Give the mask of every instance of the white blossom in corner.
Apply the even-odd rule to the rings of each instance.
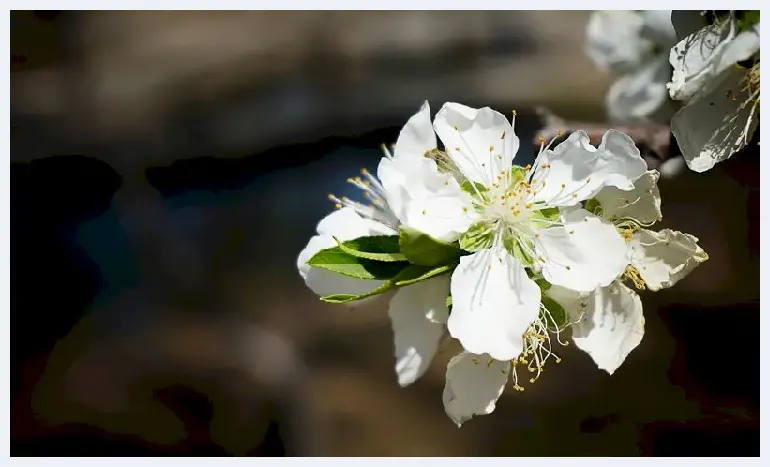
[[[670,20],[671,10],[635,11],[611,11],[593,11],[586,29],[586,53],[598,67],[611,72],[619,77],[609,88],[605,103],[610,121],[618,123],[638,123],[670,116],[670,110],[666,85],[671,78],[671,71],[668,61],[669,50],[676,42],[675,32]]]
[[[678,35],[683,37],[671,50],[669,59],[673,69],[672,79],[667,85],[671,98],[686,103],[671,119],[671,130],[689,168],[697,172],[704,172],[741,150],[751,139],[758,123],[760,92],[760,75],[759,71],[760,27],[758,17],[754,23],[748,25],[733,12],[729,12],[726,17],[712,18],[707,25],[706,20],[696,12],[676,12],[673,16]],[[699,17],[702,27],[694,29]]]

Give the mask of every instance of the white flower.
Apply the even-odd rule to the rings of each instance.
[[[667,85],[672,99],[686,101],[686,105],[675,114],[671,122],[671,128],[689,168],[697,172],[709,170],[717,163],[727,159],[744,147],[750,140],[758,123],[756,116],[759,104],[759,65],[758,58],[760,43],[758,21],[750,27],[741,29],[736,14],[732,12],[727,16],[692,32],[692,20],[688,29],[677,26],[677,33],[691,32],[671,49],[669,60],[674,69],[671,82]],[[696,12],[683,12],[678,14],[680,18],[688,13],[692,19]],[[749,64],[744,62],[755,60]]]
[[[363,236],[397,234],[400,222],[396,213],[401,211],[403,202],[400,197],[400,186],[390,192],[372,175],[363,169],[363,177],[347,180],[362,190],[372,204],[367,206],[355,201],[330,195],[338,210],[328,215],[318,224],[317,232],[300,254],[297,261],[299,271],[309,288],[321,296],[333,294],[363,294],[383,284],[383,281],[352,278],[308,265],[307,261],[320,251],[337,245],[335,238],[341,241],[351,240]],[[446,301],[449,291],[449,275],[443,275],[398,289],[389,304],[389,313],[394,333],[394,342],[396,362],[395,368],[400,386],[410,385],[424,374],[436,352],[445,333],[448,312]],[[411,118],[402,131],[395,146],[395,157],[388,154],[380,168],[381,172],[392,161],[429,161],[422,156],[425,150],[435,147],[435,138],[430,121],[429,108],[426,103],[420,111]],[[421,146],[425,135],[421,128],[427,126],[429,136],[434,138],[427,148]],[[363,299],[349,304],[356,305],[371,299]]]
[[[606,99],[606,107],[611,120],[617,122],[639,122],[663,115],[667,109],[668,93],[665,86],[672,76],[668,62],[668,51],[676,41],[675,32],[670,20],[671,10],[637,11],[613,11],[593,11],[587,26],[586,53],[598,67],[613,72],[621,77],[610,86]]]
[[[614,187],[605,188],[595,197],[600,203],[602,216],[611,221],[621,230],[632,248],[633,252],[624,276],[638,288],[645,288],[655,291],[672,286],[687,275],[698,265],[708,259],[708,255],[697,245],[698,239],[691,235],[666,229],[658,232],[638,227],[642,225],[650,225],[662,219],[660,198],[657,182],[659,175],[656,171],[648,171],[635,181],[634,189],[626,192],[620,192]],[[547,294],[563,307],[572,324],[572,337],[575,344],[591,356],[599,368],[611,374],[620,366],[631,351],[639,345],[644,333],[644,319],[641,301],[637,294],[618,279],[608,286],[599,288],[588,294],[576,292],[557,286],[550,288]]]
[[[451,336],[457,338],[468,352],[489,355],[498,360],[514,360],[526,348],[523,335],[535,324],[541,312],[540,288],[526,273],[525,267],[537,269],[547,281],[575,290],[588,291],[609,283],[621,273],[628,261],[629,248],[612,224],[576,206],[606,186],[628,189],[646,167],[631,139],[615,130],[607,132],[598,148],[591,146],[586,134],[579,131],[555,148],[541,151],[534,168],[528,171],[511,166],[519,145],[511,123],[501,114],[488,108],[476,109],[448,102],[437,114],[433,126],[446,147],[444,151],[429,151],[420,163],[430,170],[407,172],[397,167],[390,173],[379,171],[384,186],[399,185],[403,190],[402,223],[441,239],[460,238],[462,246],[475,252],[463,257],[452,275],[451,288],[453,308],[447,324]]]

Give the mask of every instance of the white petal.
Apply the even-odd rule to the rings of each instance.
[[[337,237],[343,240],[347,240],[370,234],[370,230],[375,227],[378,223],[363,218],[352,207],[344,207],[344,208],[333,211],[322,219],[317,225],[316,230],[318,234]]]
[[[691,235],[667,229],[657,232],[643,229],[634,234],[630,243],[633,250],[631,263],[638,271],[650,290],[655,291],[673,286],[677,282],[686,276],[697,266],[708,259],[708,254],[697,244],[698,238]]]
[[[428,320],[428,315],[446,318],[447,314],[446,299],[449,293],[449,276],[445,275],[424,281],[399,289],[390,302],[389,313],[393,330],[396,362],[395,368],[399,384],[403,387],[411,384],[423,375],[428,368],[438,348],[445,329],[445,325]]]
[[[617,281],[606,287],[599,288],[584,301],[585,308],[582,319],[572,326],[572,337],[576,346],[590,355],[599,368],[611,374],[620,366],[632,350],[638,346],[644,334],[644,319],[641,300],[636,293],[621,283]]]
[[[444,241],[455,241],[479,216],[473,208],[471,195],[462,190],[452,175],[439,172],[434,161],[425,157],[415,158],[406,158],[382,159],[378,168],[378,176],[384,188],[389,206],[402,224],[430,235]]]
[[[401,131],[397,140],[394,151],[394,158],[411,157],[423,157],[426,152],[437,147],[437,142],[430,118],[430,107],[428,101],[425,101],[418,112],[411,117]]]
[[[318,235],[313,236],[297,257],[297,267],[307,286],[320,296],[335,294],[362,294],[381,285],[384,281],[354,279],[322,269],[310,267],[307,263],[315,254],[324,249],[333,247],[337,244],[334,237],[344,241],[363,236],[396,233],[393,229],[376,221],[363,218],[352,208],[346,207],[335,211],[323,218],[317,226]],[[350,302],[349,306],[357,306],[366,301]]]
[[[633,181],[646,171],[646,165],[632,139],[623,133],[616,130],[609,130],[603,136],[601,144],[597,147],[592,146],[586,133],[582,131],[573,132],[567,139],[552,150],[544,151],[537,159],[532,184],[536,191],[533,201],[542,201],[551,206],[569,206],[596,195],[603,187],[612,186],[625,190],[633,189]]]
[[[660,194],[657,184],[660,174],[655,170],[650,170],[641,175],[634,183],[634,189],[627,191],[620,190],[614,187],[606,187],[596,195],[596,199],[600,202],[603,210],[602,216],[609,220],[624,218],[632,218],[644,224],[654,223],[662,219]]]
[[[540,289],[535,282],[528,277],[525,268],[518,260],[501,248],[493,248],[462,257],[458,266],[453,273],[451,281],[452,309],[447,325],[450,335],[458,340],[467,351],[478,354],[488,353],[497,360],[510,360],[519,356],[523,349],[523,334],[538,316],[541,298]]]
[[[507,118],[500,113],[489,108],[475,109],[456,103],[446,103],[434,118],[434,128],[445,147],[446,151],[464,175],[470,179],[488,186],[496,180],[500,172],[510,170],[514,157],[519,147],[519,140]]]
[[[611,70],[616,73],[622,73],[637,67],[641,64],[652,49],[653,44],[640,36],[644,24],[642,16],[638,12],[622,10],[620,11],[610,10],[592,12],[586,31],[587,39],[585,51],[588,56],[598,67]]]
[[[443,396],[443,401],[447,415],[459,426],[478,415],[486,415],[492,413],[495,409],[497,401],[503,392],[508,379],[511,363],[492,360],[486,355],[475,355],[465,351],[451,359],[447,366],[446,381]]]
[[[650,119],[667,104],[669,96],[666,84],[671,78],[670,66],[667,59],[662,56],[647,62],[640,67],[623,76],[612,84],[608,91],[606,104],[610,119],[615,122],[630,123],[643,122]]]
[[[671,18],[672,10],[645,10],[640,12],[643,19],[643,24],[642,35],[648,38],[660,47],[666,48],[670,47],[676,43],[676,32]],[[665,56],[669,55],[666,50]]]
[[[760,48],[759,33],[759,25],[749,30],[741,32],[736,35],[737,26],[733,20],[727,22],[707,26],[686,37],[671,49],[669,60],[673,68],[672,79],[668,86],[671,98],[675,100],[688,100],[704,88],[714,86],[720,79],[720,74],[736,63],[751,58]]]
[[[471,200],[468,194],[461,190],[455,191],[447,189],[436,193],[432,196],[409,201],[402,223],[419,231],[430,235],[437,239],[448,242],[453,242],[472,225],[479,216],[477,212],[473,209]]]
[[[700,95],[688,105],[680,109],[671,120],[671,130],[689,168],[697,172],[703,172],[712,168],[716,163],[724,161],[743,148],[750,140],[758,124],[758,116],[752,102],[748,101],[748,92],[741,81],[746,75],[745,70],[732,68],[724,72],[724,79],[709,93]]]
[[[538,231],[539,236],[535,242],[537,254],[543,259],[542,266],[543,277],[551,284],[558,285],[580,292],[589,292],[599,287],[608,285],[622,273],[629,262],[630,248],[613,224],[582,209],[576,208],[563,213],[564,227],[553,227]]]
[[[545,294],[563,307],[567,316],[568,322],[573,323],[579,321],[583,317],[589,299],[593,296],[594,292],[579,292],[556,285],[552,285]]]

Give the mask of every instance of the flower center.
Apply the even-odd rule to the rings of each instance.
[[[490,219],[497,220],[512,226],[526,222],[531,218],[532,214],[536,209],[535,204],[531,201],[533,192],[529,184],[522,179],[511,183],[499,183],[494,185],[487,191],[488,196],[483,205],[483,209],[486,217]]]

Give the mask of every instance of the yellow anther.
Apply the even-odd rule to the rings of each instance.
[[[327,197],[328,199],[333,201],[334,200],[336,199],[336,196],[332,194],[328,194]]]
[[[561,137],[563,135],[563,131],[561,130],[557,130],[557,134],[556,132],[557,137]]]
[[[422,210],[422,214],[425,215],[427,214],[427,211],[426,210]]]
[[[630,280],[631,280],[634,285],[637,289],[642,290],[646,289],[646,284],[639,272],[634,266],[628,265],[624,272],[624,276]]]
[[[489,149],[490,153],[491,152],[494,150],[494,146],[490,146]]]
[[[342,207],[343,206],[339,203],[336,203],[335,206],[336,209],[341,209]]]
[[[542,165],[541,163],[541,168],[549,168],[550,166],[551,165],[547,163],[543,163]]]
[[[566,184],[562,183],[561,186],[562,189],[566,188]]]
[[[567,266],[565,266],[567,270],[571,270],[571,268],[568,264]]]
[[[633,238],[634,231],[631,229],[621,229],[621,233],[624,239],[627,243],[631,243],[630,242]]]
[[[460,151],[461,150],[460,147],[456,147],[455,149],[456,151]]]
[[[574,234],[575,232],[576,231],[573,230],[569,231],[569,234]]]
[[[506,133],[504,129],[500,137],[501,140],[505,138]]]
[[[360,171],[361,174],[366,176],[367,175],[369,174],[368,170],[366,168],[362,168]]]

